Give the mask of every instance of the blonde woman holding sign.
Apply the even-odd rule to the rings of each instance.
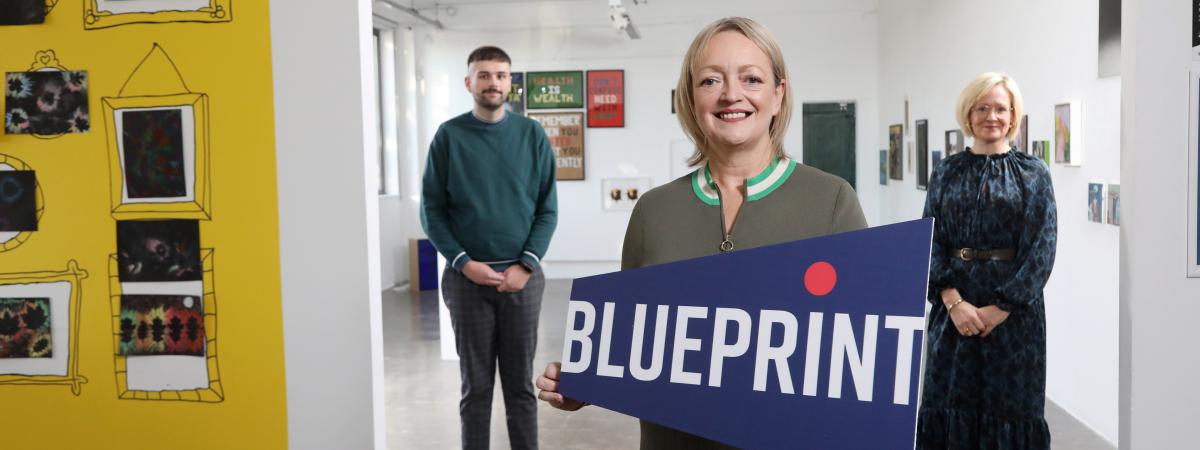
[[[709,25],[694,39],[685,56],[675,99],[678,120],[698,149],[688,162],[699,168],[691,174],[643,194],[632,215],[624,240],[621,269],[630,269],[861,229],[867,226],[854,189],[843,179],[793,161],[784,151],[783,142],[793,108],[786,67],[778,43],[764,27],[748,18],[724,18]],[[727,448],[720,443],[645,421],[641,421],[641,447],[649,449],[668,448],[706,449]],[[551,363],[537,382],[539,398],[560,409],[575,410],[584,404],[558,394],[559,363]]]

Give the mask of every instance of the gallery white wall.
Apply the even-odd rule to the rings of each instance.
[[[1121,449],[1158,449],[1195,447],[1195,427],[1200,420],[1200,391],[1195,380],[1200,379],[1200,352],[1196,348],[1195,318],[1200,316],[1200,279],[1184,277],[1187,244],[1186,229],[1188,123],[1199,118],[1189,116],[1189,70],[1200,70],[1200,63],[1189,60],[1189,37],[1193,17],[1189,2],[1167,2],[1155,0],[1123,0],[1122,116],[1121,121],[1123,154],[1121,160],[1125,214],[1121,234],[1120,302],[1121,312],[1121,422],[1120,445]]]
[[[1113,444],[1117,440],[1118,334],[1118,227],[1086,221],[1086,194],[1088,181],[1120,182],[1120,77],[1097,78],[1097,2],[1090,0],[1057,1],[1013,0],[999,14],[994,3],[926,0],[880,1],[880,122],[875,134],[886,149],[887,125],[904,122],[904,97],[909,96],[911,120],[929,119],[929,149],[944,150],[944,131],[959,128],[954,117],[955,102],[962,88],[978,74],[988,71],[1006,72],[1017,81],[1023,94],[1031,139],[1053,140],[1053,105],[1074,99],[1082,103],[1086,161],[1081,167],[1050,164],[1058,208],[1058,243],[1055,269],[1045,290],[1048,352],[1047,396]],[[916,171],[905,171],[903,181],[891,180],[882,190],[878,205],[882,223],[910,220],[921,216],[926,191],[916,189]]]
[[[280,223],[281,271],[286,367],[289,447],[294,449],[385,448],[381,308],[379,213],[374,111],[370,33],[371,7],[369,0],[358,0],[330,8],[323,3],[271,0],[271,17]]]
[[[1048,324],[1048,396],[1109,441],[1116,442],[1118,433],[1118,269],[1120,228],[1086,221],[1086,189],[1088,181],[1121,182],[1120,152],[1121,78],[1097,78],[1097,5],[1088,0],[1045,2],[1018,0],[1006,7],[1003,20],[995,20],[994,4],[929,0],[826,2],[810,0],[762,10],[703,1],[711,14],[703,19],[655,19],[655,8],[678,8],[678,3],[656,2],[633,9],[644,39],[630,42],[606,24],[580,24],[582,16],[603,14],[603,5],[540,3],[534,8],[460,8],[449,32],[419,26],[412,32],[417,164],[401,162],[403,173],[421,173],[428,143],[440,122],[470,109],[472,100],[462,87],[466,54],[481,44],[505,47],[514,58],[513,71],[624,69],[626,78],[626,128],[586,130],[586,181],[559,183],[560,225],[544,262],[550,278],[572,278],[616,270],[628,212],[601,211],[601,179],[613,177],[650,177],[656,186],[671,180],[670,142],[685,139],[668,107],[684,50],[697,30],[714,18],[736,14],[758,19],[774,32],[786,53],[797,103],[847,100],[857,102],[858,195],[871,226],[919,218],[926,193],[915,188],[915,172],[906,172],[904,181],[878,185],[878,151],[887,147],[887,125],[904,121],[904,96],[911,99],[911,120],[930,120],[930,150],[943,150],[943,131],[956,128],[952,110],[960,89],[978,73],[994,69],[1014,75],[1024,91],[1031,139],[1052,139],[1053,104],[1076,99],[1083,107],[1086,160],[1082,167],[1051,166],[1059,209],[1058,261],[1046,291]],[[794,157],[801,158],[802,126],[799,113],[793,119],[786,147]],[[531,27],[516,18],[535,13],[544,25]],[[415,218],[416,199],[406,199],[404,213]]]
[[[858,162],[859,195],[870,223],[877,224],[875,170],[878,157],[868,150],[878,148],[876,129],[877,103],[876,21],[873,1],[797,2],[770,8],[740,8],[724,2],[702,2],[694,7],[704,11],[704,18],[647,20],[646,17],[668,16],[677,3],[655,2],[638,7],[640,40],[628,40],[607,24],[605,4],[543,3],[535,7],[541,23],[562,25],[533,28],[506,25],[507,19],[532,13],[527,8],[459,8],[453,31],[438,31],[425,27],[415,29],[420,165],[423,169],[426,148],[439,123],[471,109],[472,99],[463,86],[467,54],[479,45],[498,45],[514,57],[513,71],[625,69],[626,127],[622,129],[586,129],[586,180],[558,182],[559,224],[544,263],[549,278],[573,278],[617,270],[629,212],[602,211],[601,179],[623,177],[650,177],[655,186],[671,181],[670,145],[672,140],[687,140],[670,109],[670,92],[675,86],[682,57],[695,34],[710,21],[729,15],[744,15],[764,23],[780,40],[791,75],[796,107],[785,148],[797,159],[801,158],[802,129],[799,111],[802,102],[852,101],[857,103],[857,144],[860,155]],[[591,25],[574,23],[591,16],[604,20]]]

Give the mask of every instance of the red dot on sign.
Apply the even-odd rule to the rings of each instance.
[[[831,292],[837,284],[837,273],[834,267],[827,262],[822,261],[810,265],[805,274],[804,281],[806,289],[813,295],[818,296],[823,296]]]

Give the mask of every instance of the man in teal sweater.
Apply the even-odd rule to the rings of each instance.
[[[431,142],[423,183],[421,219],[426,234],[450,264],[443,274],[441,289],[452,320],[460,362],[462,389],[460,412],[463,448],[488,449],[495,368],[499,366],[511,447],[515,449],[537,449],[536,401],[532,384],[532,368],[544,282],[540,261],[547,249],[557,221],[554,154],[543,129],[537,122],[522,116],[508,114],[503,106],[511,89],[510,58],[502,49],[484,46],[470,53],[465,86],[474,98],[474,109],[442,124]]]

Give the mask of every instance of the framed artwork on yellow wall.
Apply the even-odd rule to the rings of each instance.
[[[129,400],[159,400],[216,403],[223,402],[225,396],[219,372],[217,345],[217,306],[214,277],[214,249],[206,248],[201,251],[203,280],[186,282],[121,282],[118,255],[109,255],[109,286],[114,362],[119,398]]]
[[[167,217],[209,219],[208,138],[208,99],[206,95],[188,93],[164,96],[126,97],[104,98],[102,102],[111,151],[110,160],[112,213],[116,218]]]
[[[232,21],[231,0],[176,0],[167,2],[159,0],[84,0],[84,29],[96,29],[131,24],[142,24],[188,22],[215,23]]]
[[[174,63],[156,43],[115,97],[105,97],[101,100],[109,150],[110,194],[113,217],[121,220],[174,218],[210,220],[210,140],[209,99],[206,94],[190,91]]]
[[[35,53],[33,62],[26,71],[5,73],[4,116],[3,133],[10,135],[27,135],[42,139],[53,139],[69,134],[89,132],[91,127],[89,104],[89,81],[88,72],[84,70],[71,70],[62,65],[54,50],[42,50]]]
[[[21,273],[0,274],[0,365],[0,389],[26,385],[68,385],[75,396],[80,394],[82,384],[87,383],[88,379],[78,373],[78,350],[82,280],[88,277],[87,271],[80,269],[76,261],[70,260],[64,271],[45,271]]]
[[[5,194],[0,200],[0,252],[5,252],[16,248],[28,240],[35,232],[45,210],[44,198],[40,184],[36,181],[36,174],[32,167],[12,156],[0,154],[0,188]],[[32,218],[32,225],[28,222]]]

